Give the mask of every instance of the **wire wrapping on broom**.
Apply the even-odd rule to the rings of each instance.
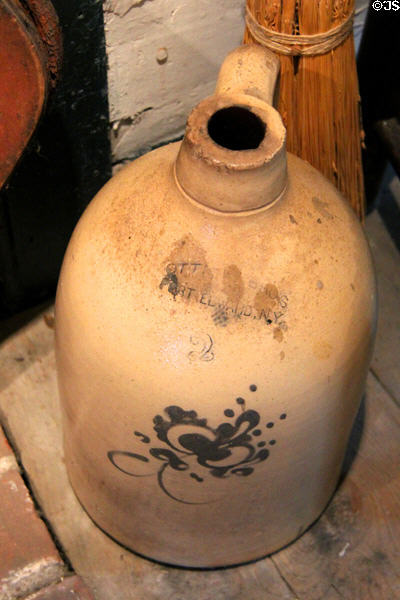
[[[348,36],[352,32],[354,12],[350,13],[348,17],[339,25],[324,32],[308,35],[301,34],[297,35],[283,33],[272,30],[264,26],[260,25],[250,11],[248,6],[246,6],[246,24],[251,35],[258,43],[280,54],[299,56],[312,56],[324,54],[341,44]]]

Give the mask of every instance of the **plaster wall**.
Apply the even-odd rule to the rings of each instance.
[[[112,151],[114,164],[139,155],[158,144],[175,139],[182,135],[187,117],[191,109],[202,99],[212,93],[220,64],[227,53],[241,43],[244,30],[244,0],[141,0],[104,0],[104,14],[107,57]]]
[[[112,158],[114,165],[133,158],[158,145],[180,137],[183,133],[188,114],[199,101],[212,93],[220,64],[227,53],[241,43],[244,31],[244,0],[130,0],[104,0],[103,4],[108,68],[108,97],[110,114]],[[369,2],[365,0],[356,0],[355,28],[355,43],[358,47]]]

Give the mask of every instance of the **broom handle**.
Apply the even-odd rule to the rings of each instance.
[[[220,71],[216,87],[215,94],[244,94],[256,97],[271,105],[273,104],[274,91],[280,66],[280,61],[272,52],[260,46],[253,45],[243,45],[231,52],[224,61]]]

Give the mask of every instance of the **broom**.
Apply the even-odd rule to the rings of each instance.
[[[354,8],[354,0],[247,0],[245,42],[261,44],[278,53],[281,62],[280,93],[278,108],[287,129],[287,146],[289,151],[309,162],[331,180],[348,200],[361,220],[364,216],[364,188],[361,157],[361,138],[360,105],[352,29],[352,19]]]

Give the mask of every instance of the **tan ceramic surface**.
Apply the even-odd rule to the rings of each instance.
[[[160,148],[127,166],[101,190],[80,220],[66,254],[57,294],[56,331],[59,384],[64,417],[65,451],[71,483],[85,508],[102,529],[133,550],[158,560],[186,566],[219,566],[248,561],[276,550],[300,535],[320,514],[334,491],[352,423],[362,394],[371,351],[375,314],[375,283],[368,246],[357,219],[335,188],[308,164],[290,155],[286,158],[278,121],[267,122],[267,133],[282,140],[272,160],[266,151],[265,165],[255,164],[256,177],[264,178],[265,208],[259,208],[260,191],[252,212],[246,190],[254,190],[251,165],[243,167],[252,151],[227,151],[206,138],[203,153],[186,138],[178,160],[191,165],[193,179],[185,172],[185,186],[175,165],[180,143]],[[205,168],[223,175],[215,194],[223,204],[245,200],[242,213],[217,212],[211,190],[209,205],[201,184]],[[216,155],[229,153],[226,163],[203,165],[214,144]],[[279,191],[279,169],[286,188]],[[256,110],[272,111],[256,102]]]

